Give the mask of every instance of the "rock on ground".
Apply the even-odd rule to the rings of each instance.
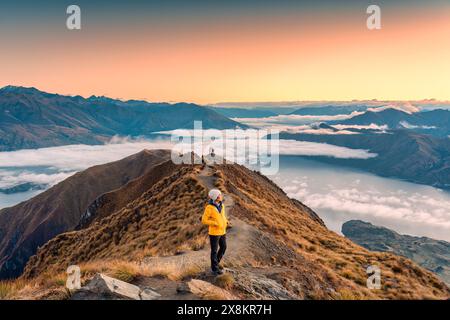
[[[72,295],[72,299],[76,300],[93,299],[121,299],[144,300],[157,300],[161,295],[149,288],[142,289],[139,287],[117,279],[101,274],[97,274],[88,284],[77,291]]]

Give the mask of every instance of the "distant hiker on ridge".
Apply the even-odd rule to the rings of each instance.
[[[209,226],[209,234],[211,249],[211,269],[214,275],[219,275],[223,273],[222,268],[219,264],[226,250],[226,230],[228,222],[225,212],[225,206],[223,203],[223,197],[221,191],[217,189],[213,189],[208,192],[209,202],[206,207],[202,219],[202,223]]]

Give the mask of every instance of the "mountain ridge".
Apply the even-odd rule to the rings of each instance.
[[[0,278],[9,278],[19,276],[29,257],[35,253],[38,247],[44,244],[54,236],[66,231],[73,230],[78,224],[82,215],[90,204],[102,194],[118,188],[149,171],[157,164],[166,160],[170,159],[170,153],[165,150],[152,150],[151,152],[143,151],[120,160],[103,165],[97,165],[70,177],[31,199],[12,207],[0,210]]]
[[[230,119],[208,108],[189,103],[151,103],[134,100],[124,101],[103,97],[91,97],[86,99],[80,96],[67,96],[42,92],[35,88],[10,87],[0,88],[0,151],[8,151],[27,148],[36,148],[74,144],[101,144],[110,140],[115,135],[136,137],[149,135],[153,132],[164,131],[182,128],[188,129],[193,128],[194,121],[202,121],[203,128],[228,129],[237,127],[246,128],[247,126]]]
[[[127,186],[121,190],[136,190],[136,196],[125,196],[132,201],[112,212],[98,217],[81,229],[58,235],[42,246],[28,262],[21,281],[31,281],[37,277],[64,272],[68,265],[93,266],[107,265],[118,259],[133,261],[153,275],[153,268],[167,272],[171,268],[180,268],[183,260],[189,273],[186,277],[204,279],[208,264],[206,229],[199,221],[205,205],[209,188],[213,186],[224,191],[230,220],[234,226],[230,231],[230,247],[224,262],[236,279],[233,295],[244,298],[256,298],[254,285],[266,283],[261,295],[268,297],[274,288],[290,299],[319,299],[342,298],[351,294],[355,298],[411,299],[416,298],[449,298],[449,290],[435,275],[417,266],[407,259],[386,253],[372,253],[329,230],[314,212],[299,202],[289,198],[280,188],[266,177],[239,165],[230,163],[211,165],[181,165],[144,190]],[[373,292],[366,287],[366,267],[373,264],[381,265],[385,279],[383,289]],[[150,275],[141,281],[153,281]]]

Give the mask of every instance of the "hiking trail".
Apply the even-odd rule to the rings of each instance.
[[[253,227],[233,216],[234,199],[225,193],[224,198],[226,213],[232,227],[227,230],[227,252],[224,258],[224,263],[230,262],[240,265],[243,259],[243,251],[248,248],[247,244],[252,236],[250,231]],[[209,270],[210,262],[210,249],[208,245],[202,249],[197,251],[188,251],[175,256],[149,257],[144,259],[143,264],[148,267],[154,266],[160,268],[167,266],[167,268],[177,266],[182,271],[196,267],[203,270]],[[206,165],[197,176],[202,185],[208,190],[213,189],[215,180],[211,166]],[[203,212],[199,212],[200,218]]]

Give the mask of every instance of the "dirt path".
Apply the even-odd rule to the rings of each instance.
[[[292,253],[283,251],[284,246],[273,239],[269,238],[254,227],[237,218],[233,214],[234,204],[233,197],[225,194],[224,199],[227,215],[232,226],[227,231],[227,249],[223,261],[226,273],[231,274],[235,282],[234,289],[245,297],[261,299],[294,299],[298,297],[292,295],[279,283],[272,279],[269,275],[286,272],[290,269],[275,263],[269,267],[260,264],[261,258],[265,261],[271,261],[278,252],[288,257]],[[184,294],[177,289],[185,283],[182,279],[191,277],[215,284],[216,280],[210,270],[210,248],[208,244],[203,249],[196,251],[188,251],[178,255],[162,257],[155,257],[145,258],[142,263],[145,268],[154,271],[155,276],[142,279],[140,285],[149,286],[155,291],[161,294],[161,299],[198,299],[195,295]],[[215,187],[215,179],[213,170],[210,166],[206,165],[199,173],[197,177],[202,185],[208,190]],[[166,276],[161,278],[162,274]]]
[[[211,167],[209,165],[205,165],[204,167],[197,177],[198,177],[200,181],[207,190],[210,190],[215,188],[215,178],[213,175],[213,171]],[[234,201],[232,197],[226,194],[224,194],[224,204],[225,202],[227,216],[230,217],[232,216],[232,210],[234,206]]]
[[[227,232],[227,251],[224,258],[225,265],[233,266],[246,264],[247,259],[250,253],[248,251],[248,244],[250,240],[252,232],[250,231],[254,228],[233,216],[233,212],[234,202],[232,197],[228,195],[224,195],[224,200],[227,216],[232,226]],[[153,268],[161,270],[177,270],[181,274],[187,273],[191,270],[197,270],[208,271],[210,266],[210,258],[209,245],[199,251],[189,251],[179,255],[162,257],[150,257],[144,259],[143,264],[148,268]],[[215,179],[213,175],[213,171],[210,166],[206,165],[198,175],[199,180],[207,190],[214,188]],[[199,215],[203,214],[199,211]]]

